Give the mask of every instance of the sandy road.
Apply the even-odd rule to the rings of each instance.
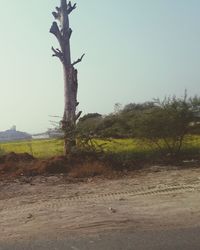
[[[189,228],[185,229],[176,229],[157,231],[141,231],[121,230],[122,231],[117,230],[110,232],[92,235],[88,235],[72,237],[67,236],[61,239],[52,238],[48,238],[41,240],[34,240],[26,242],[20,242],[12,244],[8,243],[0,246],[0,250],[53,250],[110,250],[199,250],[200,243],[200,239],[199,234],[200,228]]]
[[[113,180],[91,179],[86,182],[80,183],[71,183],[63,177],[54,176],[37,178],[9,183],[4,182],[0,182],[0,246],[7,242],[11,243],[18,242],[29,242],[35,239],[42,241],[47,238],[58,238],[62,239],[70,235],[79,235],[97,234],[105,232],[112,232],[119,229],[130,229],[136,233],[143,230],[174,230],[177,228],[192,228],[200,226],[200,169],[189,169],[187,170],[175,170],[156,172],[137,172],[132,177]]]

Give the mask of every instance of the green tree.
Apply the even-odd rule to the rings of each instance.
[[[81,137],[90,136],[97,137],[97,133],[98,127],[101,122],[103,119],[102,115],[97,113],[90,113],[83,116],[83,117],[78,120],[76,131],[77,129],[77,134]]]

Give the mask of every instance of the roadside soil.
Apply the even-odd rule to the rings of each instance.
[[[24,241],[36,238],[48,237],[57,238],[67,235],[94,233],[100,232],[108,230],[130,228],[133,230],[156,230],[174,228],[179,228],[196,227],[200,226],[200,168],[193,168],[180,170],[176,167],[172,168],[164,167],[160,168],[155,166],[147,170],[135,171],[126,176],[113,179],[107,179],[100,177],[81,179],[74,181],[74,179],[62,174],[47,176],[26,177],[24,176],[10,180],[0,180],[0,242],[7,242]]]

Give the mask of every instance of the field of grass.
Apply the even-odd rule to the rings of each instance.
[[[50,139],[46,140],[35,140],[21,141],[2,143],[0,144],[0,148],[3,152],[7,153],[11,152],[20,153],[24,153],[26,152],[38,158],[46,158],[57,155],[61,155],[63,152],[63,144],[62,140],[53,139]]]
[[[49,139],[47,140],[35,140],[23,141],[13,142],[1,143],[0,146],[1,151],[7,153],[9,152],[22,153],[26,152],[33,155],[34,157],[41,158],[46,158],[54,156],[63,154],[63,141],[58,139]],[[144,143],[144,142],[132,139],[115,139],[106,141],[100,140],[96,140],[95,142],[100,145],[104,145],[103,147],[106,151],[114,153],[126,152],[133,153],[143,153],[151,150],[153,148]],[[191,136],[187,138],[187,140],[184,149],[200,149],[200,136]]]

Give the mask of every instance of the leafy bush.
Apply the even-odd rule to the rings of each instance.
[[[97,129],[102,120],[103,119],[101,115],[97,113],[91,113],[89,114],[88,114],[79,119],[79,121],[77,125],[76,132],[79,136],[84,136],[82,137],[88,136],[92,136],[96,135]]]
[[[177,155],[180,151],[184,143],[185,136],[190,132],[191,128],[191,124],[197,123],[199,119],[198,115],[196,115],[200,113],[200,98],[195,97],[188,99],[186,94],[184,98],[176,98],[175,96],[171,98],[166,98],[162,101],[159,100],[155,100],[155,106],[147,110],[141,111],[137,116],[134,122],[133,127],[136,136],[150,144],[156,145],[159,150],[169,153],[171,155]]]
[[[131,103],[127,105],[122,109],[116,110],[118,111],[105,116],[103,116],[97,113],[88,114],[79,120],[77,127],[77,131],[78,137],[83,144],[91,147],[94,143],[91,141],[95,138],[105,139],[110,138],[138,138],[144,142],[148,146],[159,149],[159,151],[172,155],[177,155],[180,151],[184,143],[185,136],[188,134],[200,134],[200,98],[196,96],[192,98],[188,98],[186,93],[183,98],[172,97],[166,98],[162,101],[158,99],[151,102],[146,102],[137,104],[135,103]]]

